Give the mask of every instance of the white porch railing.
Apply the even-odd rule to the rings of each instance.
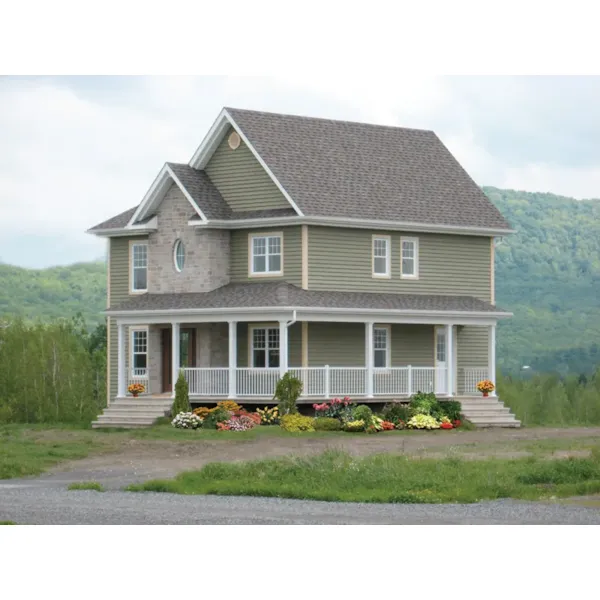
[[[138,383],[144,385],[145,390],[144,395],[149,393],[148,386],[148,369],[131,369],[128,376],[126,392],[128,394],[127,390],[130,384]]]
[[[489,378],[489,371],[487,367],[464,367],[459,370],[459,376],[462,376],[463,382],[463,389],[465,394],[479,393],[476,386],[479,381]]]
[[[303,382],[303,396],[328,398],[339,396],[361,397],[367,395],[367,369],[358,367],[325,367],[297,368],[293,367],[288,370]],[[447,372],[445,367],[418,367],[407,366],[379,369],[373,369],[373,396],[409,396],[418,391],[447,394]],[[278,368],[235,368],[236,397],[273,397],[280,373]],[[229,368],[183,368],[191,396],[229,396]]]

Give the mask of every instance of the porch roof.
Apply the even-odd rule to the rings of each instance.
[[[169,312],[220,309],[233,309],[264,308],[277,309],[288,308],[299,309],[306,308],[408,311],[463,313],[499,314],[510,315],[507,311],[471,296],[455,296],[354,292],[305,290],[287,282],[258,282],[256,283],[231,283],[205,293],[142,294],[134,296],[117,305],[111,307],[105,312],[134,314],[138,312],[157,311]]]

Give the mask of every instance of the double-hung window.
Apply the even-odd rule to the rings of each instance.
[[[401,277],[409,279],[418,279],[418,257],[419,249],[418,238],[401,237]]]
[[[280,345],[279,328],[254,328],[252,331],[252,367],[257,368],[277,368],[280,364]]]
[[[141,377],[146,377],[147,373],[147,354],[148,348],[147,329],[133,329],[131,337],[131,374],[132,378]]]
[[[147,243],[132,243],[130,260],[131,266],[131,292],[143,292],[147,291],[147,276],[148,260]]]
[[[273,276],[282,274],[282,266],[283,254],[282,241],[283,237],[281,233],[268,235],[250,235],[250,250],[251,254],[250,261],[250,276]]]
[[[372,276],[375,278],[390,278],[390,240],[391,240],[390,236],[373,236],[372,241]]]
[[[373,363],[375,368],[388,368],[390,365],[390,339],[389,341],[390,333],[389,327],[374,327],[373,332]]]

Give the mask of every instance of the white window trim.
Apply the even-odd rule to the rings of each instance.
[[[381,279],[391,279],[391,236],[387,235],[372,235],[372,278]],[[375,240],[386,240],[386,272],[382,274],[375,272]]]
[[[148,289],[148,279],[149,273],[148,262],[148,245],[147,241],[142,241],[130,240],[129,245],[129,294],[140,294],[147,293]],[[133,259],[134,249],[133,251],[134,246],[140,246],[145,244],[146,248],[146,257],[147,262],[146,269],[146,289],[135,289],[134,286],[135,281],[134,274],[134,263]]]
[[[282,231],[276,231],[274,232],[262,232],[250,233],[248,236],[248,278],[281,277],[284,271],[284,236]],[[278,271],[258,272],[254,272],[254,247],[253,240],[256,238],[263,238],[273,237],[280,237],[280,247],[281,249],[280,258],[281,269]]]
[[[129,363],[128,368],[130,379],[137,378],[135,379],[148,378],[149,364],[149,328],[146,326],[129,327]],[[134,376],[134,333],[142,331],[146,333],[146,374],[143,376]]]
[[[279,323],[257,323],[249,326],[249,330],[248,351],[249,351],[248,364],[251,368],[262,369],[264,368],[262,367],[256,367],[254,363],[254,331],[258,329],[262,329],[266,330],[271,329],[275,329],[279,330]],[[279,342],[280,362],[281,360],[281,340],[280,338]],[[264,367],[266,369],[277,369],[280,367]],[[266,350],[268,351],[268,333],[266,333],[267,346]]]
[[[400,273],[402,279],[411,279],[415,280],[419,279],[419,237],[410,237],[402,236],[400,239]],[[414,266],[415,264],[414,274],[404,274],[402,270],[403,268],[403,258],[402,254],[403,250],[403,243],[406,242],[413,242],[414,246]]]
[[[376,370],[381,369],[379,370],[387,369],[391,368],[391,325],[387,324],[385,325],[374,325],[373,330],[373,358],[372,356],[373,364],[373,368]],[[386,367],[375,367],[375,350],[376,352],[375,343],[375,330],[382,329],[387,330],[386,342],[387,340],[386,351]]]
[[[174,267],[177,273],[181,273],[185,267],[185,245],[182,240],[181,238],[177,238],[173,246],[173,261]],[[177,263],[177,250],[180,244],[181,246],[182,244],[184,251],[184,266],[180,269]]]

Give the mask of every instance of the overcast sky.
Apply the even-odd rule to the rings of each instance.
[[[103,256],[105,243],[83,232],[89,227],[139,203],[165,161],[188,162],[222,107],[226,106],[433,129],[479,184],[533,191],[546,191],[578,198],[600,198],[600,77],[459,77],[419,78],[399,76],[383,79],[204,77],[182,78],[136,77],[0,78],[0,261],[27,267],[41,267],[91,260]]]

